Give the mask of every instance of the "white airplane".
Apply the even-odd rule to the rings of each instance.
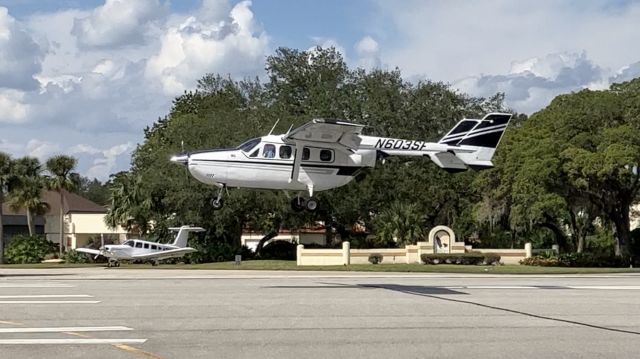
[[[108,258],[108,267],[112,266],[116,267],[120,267],[120,260],[151,260],[154,267],[161,260],[177,257],[181,257],[188,253],[196,252],[198,250],[186,246],[188,238],[189,232],[200,232],[205,230],[199,227],[182,226],[175,228],[168,228],[172,231],[178,231],[175,240],[170,244],[165,244],[137,239],[128,240],[119,245],[102,245],[99,250],[87,248],[77,248],[76,251],[93,255],[97,258],[101,255]]]
[[[441,168],[451,172],[465,171],[469,168],[482,169],[493,167],[491,160],[512,115],[507,113],[489,113],[482,119],[463,119],[441,139],[436,143],[423,141],[367,136],[361,134],[364,125],[356,124],[332,119],[317,119],[281,135],[269,135],[249,140],[234,149],[214,149],[180,154],[172,157],[171,161],[186,165],[191,175],[201,182],[220,187],[218,195],[210,201],[215,210],[223,207],[223,192],[226,187],[238,187],[308,192],[309,198],[305,200],[299,195],[292,199],[291,206],[296,211],[308,210],[315,211],[319,203],[313,196],[315,192],[343,186],[350,182],[361,169],[375,167],[376,161],[391,155],[404,156],[426,156]]]

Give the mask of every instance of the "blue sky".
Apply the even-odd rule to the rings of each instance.
[[[532,113],[547,105],[556,95],[586,88],[605,89],[612,83],[640,77],[640,1],[568,0],[472,0],[466,1],[410,0],[253,0],[0,0],[0,150],[16,156],[31,155],[43,160],[56,153],[72,154],[80,159],[79,171],[87,176],[106,180],[111,173],[128,168],[131,152],[142,139],[142,129],[167,113],[175,96],[193,88],[198,78],[208,72],[228,74],[235,78],[264,75],[264,60],[279,46],[308,49],[317,45],[337,47],[351,67],[399,69],[410,82],[427,79],[447,82],[456,90],[476,96],[488,96],[505,91],[507,104],[517,112]]]

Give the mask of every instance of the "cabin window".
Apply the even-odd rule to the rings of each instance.
[[[275,145],[270,144],[266,144],[263,149],[263,157],[266,158],[275,158],[276,151],[275,146]]]
[[[331,150],[324,149],[320,151],[320,160],[325,162],[329,162],[332,161],[333,157],[333,151]]]
[[[310,149],[304,146],[302,156],[302,160],[309,160],[310,156]]]
[[[151,249],[153,250],[157,250],[158,249],[156,245],[151,245]]]
[[[149,249],[149,244],[148,243],[144,243],[144,247],[145,249]]]
[[[256,149],[254,152],[249,155],[249,157],[253,157],[254,158],[258,156],[259,150],[260,149]]]
[[[135,247],[138,248],[142,248],[142,243],[140,242],[135,242]]]
[[[245,152],[249,152],[250,151],[257,145],[261,142],[261,139],[259,138],[256,138],[249,140],[241,144],[238,148],[239,149]]]
[[[279,151],[279,155],[281,159],[289,159],[291,156],[292,152],[292,148],[289,146],[284,145],[280,147]]]

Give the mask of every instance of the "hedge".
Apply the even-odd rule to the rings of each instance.
[[[501,258],[499,255],[492,253],[481,253],[473,252],[471,253],[447,254],[421,254],[421,260],[426,264],[452,264],[475,265],[489,265],[498,264]]]
[[[589,253],[565,253],[558,256],[535,256],[521,260],[520,263],[524,265],[535,266],[577,267],[628,267],[631,263],[630,258],[604,255],[597,255]]]

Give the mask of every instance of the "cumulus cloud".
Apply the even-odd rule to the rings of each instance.
[[[71,33],[76,36],[79,44],[83,47],[114,47],[143,42],[150,23],[162,15],[166,8],[159,0],[106,0],[105,4],[94,9],[89,16],[75,19]]]
[[[146,78],[159,81],[165,94],[175,95],[193,87],[198,79],[208,72],[229,73],[237,77],[241,77],[254,74],[263,67],[264,60],[269,51],[269,38],[265,31],[259,30],[250,7],[251,1],[243,1],[234,6],[226,17],[222,17],[218,10],[205,12],[205,16],[192,16],[183,21],[179,25],[168,28],[162,37],[159,51],[148,60],[146,70]],[[204,7],[211,6],[211,2],[207,2]]]
[[[77,145],[69,149],[70,153],[81,154],[86,153],[94,157],[90,166],[86,171],[86,176],[90,178],[96,178],[103,181],[107,180],[110,174],[113,173],[117,166],[117,162],[118,158],[124,155],[129,156],[134,147],[131,143],[127,143],[123,144],[119,144],[103,150],[97,148],[92,146],[83,144]]]
[[[356,43],[355,47],[356,53],[358,57],[358,66],[367,69],[376,68],[380,67],[381,63],[379,51],[380,51],[379,47],[378,42],[374,40],[371,36],[365,36],[360,40]]]
[[[410,0],[399,2],[377,1],[378,12],[389,25],[384,28],[398,31],[392,34],[384,33],[381,37],[389,40],[382,45],[384,62],[399,66],[405,76],[422,75],[437,80],[450,81],[483,73],[494,74],[504,72],[513,59],[524,59],[562,52],[579,53],[585,50],[593,62],[606,69],[616,69],[640,60],[640,47],[631,45],[640,43],[640,32],[635,30],[640,19],[640,2],[634,1],[607,2],[603,1],[551,1],[523,0],[515,2],[508,0],[456,2],[455,6],[446,1],[428,1]]]
[[[604,80],[605,71],[588,59],[586,53],[570,53],[562,52],[513,62],[510,70],[507,74],[471,76],[455,82],[452,85],[464,92],[477,96],[488,97],[498,92],[504,92],[507,105],[520,112],[530,113],[545,106],[558,94],[579,90],[584,88],[599,89],[607,87],[608,83]]]
[[[41,71],[41,65],[45,52],[33,39],[20,23],[19,23],[8,13],[8,9],[4,7],[0,7],[0,88],[4,88],[22,90],[32,90],[38,88],[38,83],[33,76]]]
[[[0,123],[21,123],[26,121],[29,111],[29,105],[22,102],[24,98],[24,93],[16,90],[6,90],[0,89]]]
[[[640,77],[640,61],[629,65],[622,67],[614,76],[610,77],[609,82],[614,83],[618,83],[628,81],[638,77]]]

